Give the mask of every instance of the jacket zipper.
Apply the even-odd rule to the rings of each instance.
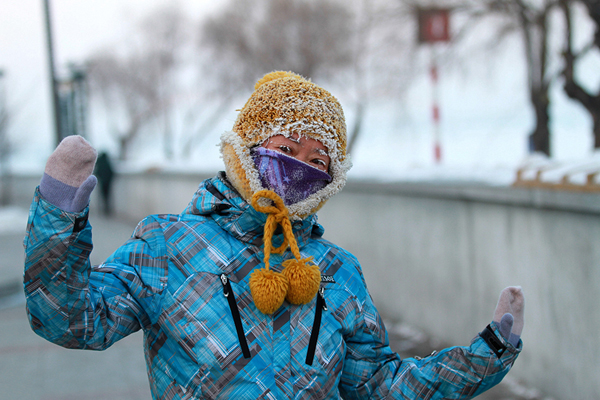
[[[315,317],[312,329],[308,347],[306,360],[306,364],[312,366],[316,349],[321,323],[322,311],[327,311],[327,307],[324,296],[324,287],[321,287],[318,292],[316,304]]]
[[[223,286],[223,295],[227,298],[237,332],[238,338],[242,351],[244,358],[248,359],[252,357],[251,356],[248,346],[245,334],[243,328],[241,319],[239,311],[232,288],[228,278],[226,274],[221,274],[220,276],[221,282]]]

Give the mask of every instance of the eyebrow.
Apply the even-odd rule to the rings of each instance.
[[[323,149],[317,148],[318,149],[314,149],[314,153],[315,152],[321,155],[328,156],[328,152],[327,151]]]

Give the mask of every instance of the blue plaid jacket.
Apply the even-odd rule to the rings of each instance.
[[[367,290],[359,263],[352,255],[322,238],[323,230],[314,215],[293,225],[303,258],[311,255],[323,273],[322,293],[309,304],[298,306],[286,303],[272,315],[263,315],[253,304],[248,285],[250,271],[263,265],[262,236],[266,215],[257,212],[239,197],[222,174],[202,183],[189,206],[181,215],[153,215],[140,222],[130,239],[100,266],[90,266],[92,228],[87,221],[87,209],[78,214],[64,212],[44,200],[37,191],[31,207],[25,240],[26,256],[24,282],[29,320],[34,331],[51,342],[69,348],[102,350],[131,333],[143,328],[147,368],[153,399],[412,399],[469,399],[497,384],[509,370],[520,351],[501,338],[494,323],[490,328],[506,351],[496,354],[479,334],[469,346],[449,348],[424,359],[402,359],[390,349],[384,325]],[[293,257],[289,252],[271,255],[271,265],[277,270],[282,261]],[[275,236],[274,245],[282,240],[281,236]]]

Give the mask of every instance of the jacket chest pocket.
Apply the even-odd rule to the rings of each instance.
[[[349,330],[348,325],[352,319],[353,302],[348,300],[353,296],[349,296],[347,291],[340,289],[330,287],[325,290],[324,294],[327,310],[323,312],[321,327],[317,349],[315,353],[315,357],[327,372],[329,374],[342,369],[346,352],[345,332]]]
[[[197,364],[207,366],[212,369],[218,364],[223,371],[228,368],[242,353],[235,325],[227,298],[224,294],[222,281],[219,275],[211,274],[198,274],[188,278],[180,288],[174,294],[177,311],[181,316],[179,326],[179,344]]]
[[[343,365],[346,349],[346,344],[344,338],[345,324],[343,310],[340,306],[348,296],[344,290],[326,288],[316,296],[322,296],[322,300],[311,303],[310,308],[313,312],[302,313],[301,320],[296,322],[295,326],[303,326],[309,329],[294,329],[294,343],[304,343],[306,347],[302,352],[296,351],[296,357],[300,362],[300,358],[305,369],[313,369],[329,375]],[[308,355],[307,359],[302,358],[304,354]],[[311,358],[312,364],[307,362]],[[301,339],[300,335],[307,336]],[[318,316],[320,312],[320,322]]]
[[[312,364],[308,364],[306,359],[310,358],[311,348],[311,343],[314,339],[315,317],[317,313],[316,302],[309,304],[310,308],[314,312],[301,312],[299,317],[293,320],[293,338],[292,343],[303,344],[303,349],[292,347],[295,364],[300,373],[294,377],[294,390],[295,398],[336,398],[337,389],[346,353],[346,343],[344,337],[345,327],[342,314],[340,314],[340,304],[344,303],[343,298],[348,299],[347,293],[342,290],[331,290],[327,287],[323,293],[325,308],[322,308],[319,333],[312,359]],[[309,329],[299,329],[305,326]]]

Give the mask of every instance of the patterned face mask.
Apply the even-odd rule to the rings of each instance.
[[[255,147],[251,152],[263,186],[264,188],[272,190],[280,196],[286,206],[294,204],[305,199],[323,188],[332,181],[331,176],[327,173],[298,160],[277,151],[270,150],[263,147]]]

